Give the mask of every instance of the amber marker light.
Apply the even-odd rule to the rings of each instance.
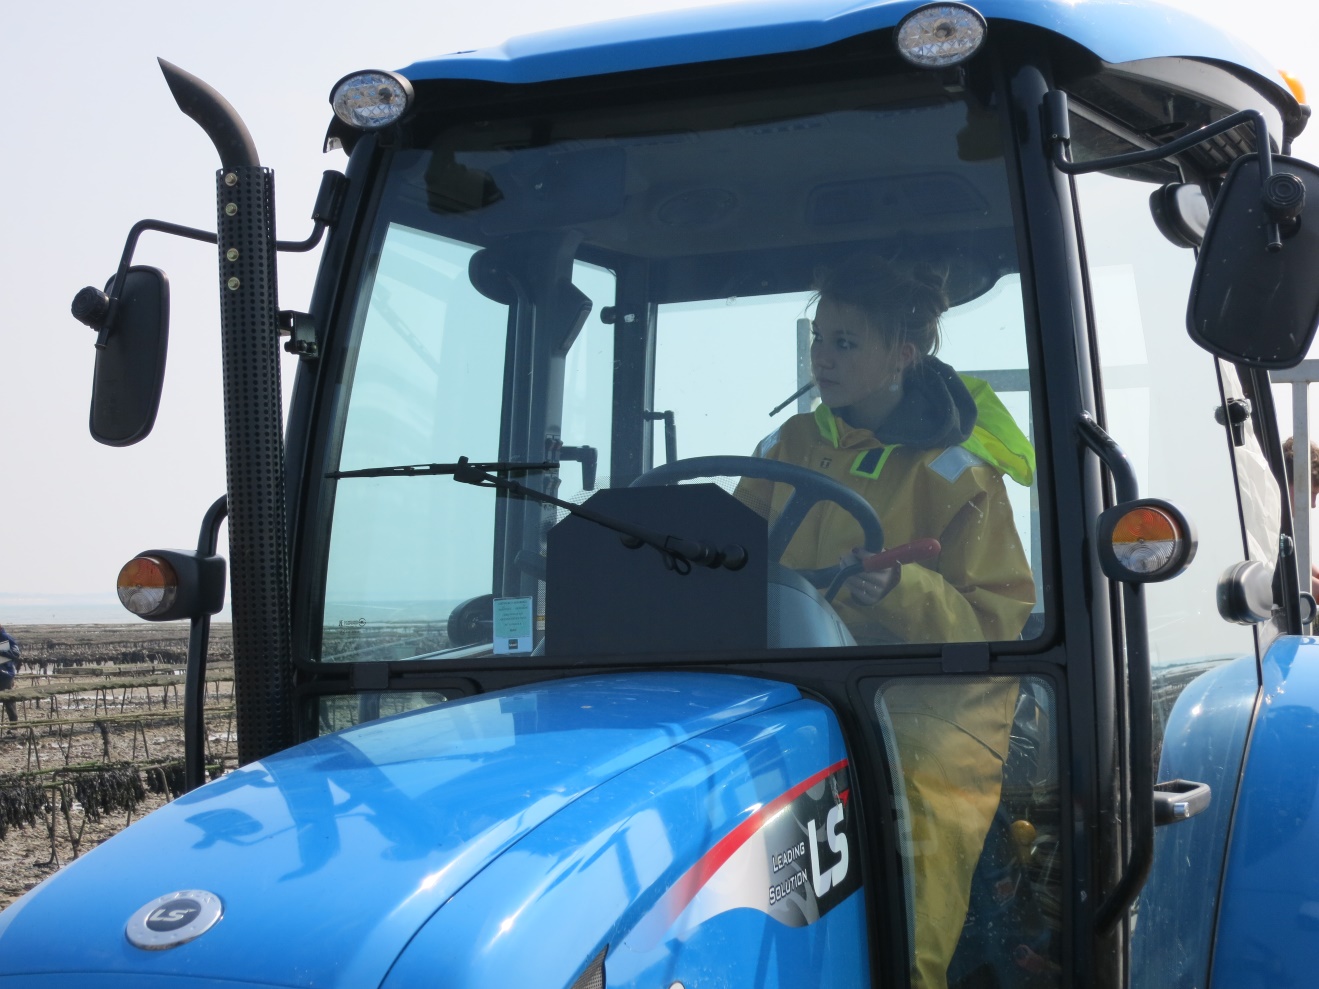
[[[1307,103],[1306,96],[1305,87],[1298,77],[1284,70],[1280,70],[1279,73],[1290,91],[1299,103],[1303,105]]]
[[[128,611],[142,618],[150,618],[168,611],[174,603],[178,592],[178,577],[173,567],[158,557],[143,555],[130,560],[120,571],[117,581],[117,591],[120,601]]]
[[[1134,510],[1122,516],[1116,523],[1112,537],[1113,550],[1118,560],[1130,571],[1141,574],[1156,573],[1172,560],[1177,544],[1178,534],[1174,519],[1157,509],[1147,507]]]
[[[1181,512],[1168,503],[1152,499],[1144,499],[1111,508],[1100,516],[1098,531],[1101,562],[1107,575],[1118,580],[1140,582],[1165,580],[1183,571],[1193,557],[1196,544],[1190,525]]]

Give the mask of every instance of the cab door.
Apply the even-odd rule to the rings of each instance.
[[[1207,784],[1213,793],[1208,809],[1193,818],[1155,828],[1153,869],[1133,909],[1126,914],[1133,986],[1192,987],[1206,985],[1233,802],[1259,682],[1259,651],[1277,629],[1227,621],[1218,608],[1219,579],[1231,568],[1251,559],[1272,570],[1279,543],[1281,495],[1261,443],[1263,417],[1273,414],[1267,396],[1253,396],[1249,378],[1193,345],[1185,329],[1186,302],[1195,265],[1194,253],[1165,239],[1150,217],[1150,195],[1162,183],[1181,177],[1162,162],[1147,173],[1077,175],[1074,185],[1088,291],[1100,421],[1134,466],[1141,495],[1170,500],[1190,518],[1199,541],[1196,555],[1184,573],[1166,582],[1145,585],[1153,691],[1153,757],[1158,780],[1184,779]],[[1231,420],[1250,410],[1233,431]],[[1124,641],[1115,622],[1113,642]]]

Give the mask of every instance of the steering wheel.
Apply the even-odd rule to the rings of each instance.
[[[680,460],[654,468],[633,481],[631,487],[664,486],[687,480],[720,476],[741,476],[791,485],[793,491],[783,509],[770,528],[768,536],[769,560],[777,562],[811,509],[820,501],[831,501],[843,508],[859,523],[863,533],[863,548],[876,554],[884,548],[883,528],[874,508],[859,494],[840,482],[813,469],[785,462],[750,456],[716,455]]]

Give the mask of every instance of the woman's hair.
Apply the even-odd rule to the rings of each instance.
[[[927,263],[903,264],[875,255],[857,255],[837,266],[817,272],[815,301],[825,297],[833,303],[854,307],[862,312],[871,328],[877,331],[891,344],[912,343],[920,356],[931,356],[938,352],[940,341],[940,317],[950,307],[946,289],[947,273]]]

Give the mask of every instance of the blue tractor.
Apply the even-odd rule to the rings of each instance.
[[[1310,985],[1319,950],[1319,651],[1304,634],[1316,605],[1299,581],[1286,470],[1268,374],[1303,360],[1319,322],[1319,170],[1288,155],[1310,112],[1295,88],[1231,36],[1149,2],[779,0],[595,25],[342,79],[325,148],[348,155],[345,170],[326,172],[307,241],[275,238],[272,177],[236,112],[207,84],[165,63],[167,84],[218,149],[216,231],[139,223],[107,286],[79,292],[73,313],[98,334],[91,433],[112,446],[139,441],[155,420],[169,319],[165,276],[132,260],[139,233],[152,228],[217,245],[229,489],[205,516],[196,550],[147,550],[120,573],[120,596],[144,619],[191,619],[187,793],[62,870],[0,915],[0,988],[506,987],[680,989],[723,987],[1278,987]],[[204,690],[207,630],[231,586],[240,767],[205,783]],[[323,243],[320,273],[306,311],[279,308],[275,258]],[[287,424],[280,404],[280,337],[298,364]],[[215,555],[217,526],[228,517],[230,560]]]

